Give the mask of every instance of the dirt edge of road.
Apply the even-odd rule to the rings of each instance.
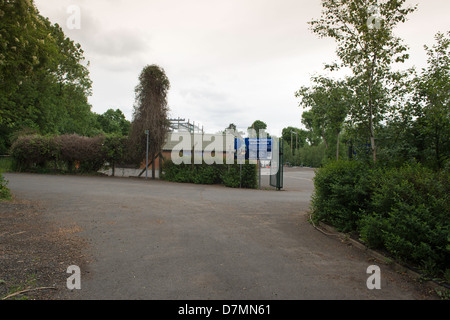
[[[407,281],[412,283],[426,296],[432,299],[440,299],[438,292],[445,292],[450,290],[434,281],[430,280],[428,276],[421,274],[410,268],[395,261],[391,258],[381,252],[369,248],[359,241],[346,234],[339,232],[333,227],[321,222],[317,225],[312,223],[310,217],[307,217],[308,221],[312,224],[315,229],[329,237],[333,237],[339,241],[348,245],[350,245],[364,252],[370,256],[374,262],[388,267],[403,276]]]
[[[53,222],[46,220],[44,216],[45,208],[38,203],[16,199],[0,202],[0,300],[57,300],[63,292],[67,290],[67,279],[72,275],[67,273],[68,266],[77,265],[83,270],[83,264],[87,264],[90,258],[87,256],[88,246],[85,240],[76,235],[81,231],[77,225],[57,225]]]

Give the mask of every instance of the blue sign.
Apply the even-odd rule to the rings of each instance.
[[[243,139],[235,138],[235,145],[236,153],[235,158],[244,159],[244,154],[246,160],[272,160],[272,148],[273,138],[241,138]]]

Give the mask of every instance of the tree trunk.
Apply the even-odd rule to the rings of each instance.
[[[373,122],[372,113],[372,107],[370,107],[370,118],[369,122],[370,132],[370,138],[371,148],[372,152],[373,162],[376,163],[376,150],[375,139]]]

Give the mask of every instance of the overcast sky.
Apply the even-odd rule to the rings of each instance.
[[[181,117],[204,126],[206,132],[215,133],[234,123],[241,129],[247,129],[256,119],[268,123],[268,133],[280,135],[283,128],[288,126],[301,127],[301,117],[302,111],[294,94],[303,85],[310,85],[310,76],[323,73],[323,65],[335,60],[335,42],[330,39],[320,39],[310,31],[307,22],[321,16],[321,0],[85,0],[35,0],[35,4],[42,15],[61,25],[66,35],[76,42],[80,43],[90,64],[89,70],[93,84],[93,94],[89,100],[92,105],[92,111],[103,114],[108,108],[121,109],[128,119],[132,119],[134,99],[134,89],[138,82],[138,76],[145,65],[156,64],[164,68],[171,84],[168,100],[171,118]],[[411,57],[405,68],[413,65],[420,69],[426,66],[425,44],[432,46],[435,33],[450,31],[450,0],[407,0],[411,4],[419,4],[419,10],[409,16],[409,20],[397,28],[395,34],[401,37],[410,48]],[[80,29],[70,29],[71,13],[67,11],[72,4],[80,7]]]

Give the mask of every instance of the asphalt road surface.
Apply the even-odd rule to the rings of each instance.
[[[381,270],[381,290],[367,289],[367,268],[375,263],[366,252],[317,231],[308,221],[308,211],[313,187],[312,178],[315,172],[311,169],[288,169],[285,173],[285,191],[231,189],[226,187],[182,184],[131,178],[91,177],[21,174],[6,174],[10,188],[17,198],[39,202],[45,209],[45,218],[50,222],[76,227],[77,236],[86,240],[91,258],[88,264],[82,263],[81,289],[62,291],[60,299],[147,299],[192,300],[225,299],[240,300],[281,299],[285,300],[314,299],[422,299],[423,295],[415,284],[385,265],[378,263]]]

